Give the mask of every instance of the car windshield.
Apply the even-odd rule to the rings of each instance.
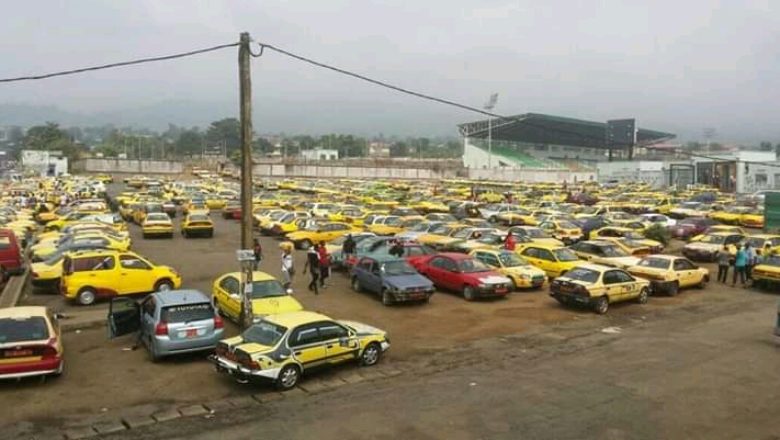
[[[265,320],[261,320],[260,322],[248,328],[242,335],[243,342],[254,343],[270,347],[275,346],[286,332],[287,328],[277,325]]]
[[[62,251],[56,251],[48,258],[44,260],[44,264],[51,266],[61,261],[63,257],[64,252]]]
[[[263,298],[284,296],[287,295],[286,290],[279,280],[256,281],[253,282],[252,291],[252,299],[259,299]]]
[[[600,276],[600,272],[587,268],[579,267],[566,272],[565,276],[566,278],[591,284],[597,282]]]
[[[553,250],[553,252],[558,261],[565,262],[574,261],[578,260],[577,255],[571,250],[567,248],[560,248]]]
[[[638,266],[656,269],[663,269],[665,270],[669,268],[671,260],[662,258],[653,257],[649,257],[641,260],[638,264]]]
[[[760,264],[778,267],[780,267],[780,255],[773,255],[768,257]]]
[[[473,259],[466,259],[459,262],[458,265],[461,271],[465,273],[469,273],[484,272],[492,270],[486,265],[480,261]]]
[[[419,232],[425,232],[429,229],[430,225],[429,223],[418,223],[418,224],[411,228],[410,231]]]
[[[162,213],[153,213],[148,215],[147,216],[147,221],[169,221],[170,217],[166,214]]]
[[[24,318],[6,318],[0,319],[0,344],[48,339],[49,335],[48,325],[43,317],[28,317]]]
[[[524,229],[521,229],[521,231],[525,231],[525,235],[526,235],[531,238],[550,238],[542,229],[538,228],[528,228]]]
[[[409,265],[406,261],[402,260],[397,260],[395,261],[388,261],[383,264],[384,270],[386,275],[394,276],[399,275],[408,275],[417,273],[415,269]]]
[[[468,238],[472,230],[468,228],[463,228],[452,234],[453,239],[454,238],[459,238],[463,239]]]
[[[755,249],[762,249],[766,240],[762,238],[754,237],[748,237],[745,242],[745,243],[750,245],[751,247]]]
[[[396,226],[401,225],[402,221],[400,217],[387,217],[384,223],[385,225],[392,226]]]
[[[195,321],[209,320],[214,318],[214,311],[211,304],[207,302],[206,303],[186,304],[164,307],[161,311],[161,321],[169,323],[185,323]]]
[[[496,244],[501,243],[505,240],[502,236],[495,234],[488,234],[484,236],[477,240],[477,242],[485,244]]]
[[[710,244],[722,244],[726,241],[725,240],[726,237],[721,235],[705,235],[700,241],[700,242]]]
[[[204,215],[190,215],[190,217],[189,217],[191,222],[205,222],[210,221],[208,216]]]
[[[526,260],[516,254],[512,252],[502,252],[498,254],[499,260],[504,267],[515,267],[528,266],[529,264]]]
[[[609,257],[612,258],[629,256],[629,254],[617,246],[601,246],[602,250],[605,257]]]
[[[558,223],[558,227],[562,229],[578,229],[578,226],[568,221],[559,221]]]

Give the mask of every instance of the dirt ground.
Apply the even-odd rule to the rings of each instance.
[[[581,321],[600,327],[643,320],[678,308],[731,301],[731,297],[744,291],[711,283],[706,290],[689,290],[674,298],[654,297],[644,306],[633,304],[615,305],[606,316],[598,316],[588,311],[563,308],[547,296],[547,288],[515,293],[503,300],[468,302],[453,294],[440,292],[434,295],[429,304],[386,307],[374,296],[352,292],[345,274],[335,273],[323,293],[317,296],[306,289],[307,280],[301,275],[304,255],[299,250],[295,255],[299,274],[294,281],[294,293],[307,309],[319,311],[335,318],[347,318],[372,324],[389,332],[393,345],[384,361],[403,363],[424,362],[433,353],[459,347],[466,343],[502,335],[514,335]],[[15,404],[4,411],[3,423],[31,420],[53,421],[79,414],[91,414],[127,406],[164,402],[195,402],[255,391],[251,386],[241,386],[215,373],[203,355],[189,355],[168,359],[156,364],[150,362],[144,349],[129,351],[131,336],[108,341],[104,328],[65,333],[66,372],[60,379],[44,381],[29,380],[0,383],[0,393]],[[172,239],[142,239],[138,226],[130,225],[134,250],[160,264],[170,265],[183,274],[184,286],[210,293],[213,280],[223,273],[238,270],[235,252],[239,244],[238,222],[222,219],[218,213],[212,213],[217,228],[213,239],[185,239],[178,234]],[[58,295],[30,291],[24,301],[29,304],[45,304],[67,315],[80,312],[84,308],[64,302]],[[260,269],[278,276],[280,265],[277,239],[262,237],[265,259]],[[231,324],[227,326],[228,334],[236,334],[237,328]],[[107,304],[101,303],[90,308],[107,310]]]

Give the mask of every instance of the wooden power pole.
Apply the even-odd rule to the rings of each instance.
[[[241,132],[240,136],[241,148],[241,250],[253,250],[253,232],[252,201],[253,195],[252,170],[253,166],[252,159],[252,131],[251,94],[251,83],[250,68],[251,64],[250,37],[248,32],[240,33],[239,60],[240,104],[240,116]],[[253,268],[251,262],[244,258],[240,258],[241,262],[244,281],[242,288],[242,327],[247,328],[253,324],[251,296],[253,281]]]

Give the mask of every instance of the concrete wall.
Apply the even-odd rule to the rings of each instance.
[[[417,167],[404,168],[398,167],[378,167],[314,164],[277,164],[264,163],[253,165],[253,175],[265,178],[276,178],[299,177],[326,179],[330,178],[379,179],[451,179],[459,177],[456,169],[432,169]]]
[[[535,182],[539,183],[544,182],[565,182],[570,183],[588,181],[597,179],[597,173],[594,171],[585,172],[581,171],[558,170],[492,169],[468,169],[468,178],[473,179],[490,180],[512,182]]]
[[[74,171],[81,172],[131,173],[142,174],[178,174],[183,173],[184,167],[182,163],[177,161],[153,160],[139,160],[119,159],[97,158],[89,158],[74,162],[72,167]]]

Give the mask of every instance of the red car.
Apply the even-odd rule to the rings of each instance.
[[[5,282],[9,275],[14,275],[24,273],[24,263],[20,246],[15,235],[11,229],[0,229],[0,281]]]
[[[462,293],[465,299],[470,301],[480,297],[504,297],[512,290],[512,281],[508,278],[492,269],[480,261],[470,256],[458,253],[440,253],[416,260],[412,265],[423,275],[427,277],[439,288]]]
[[[691,217],[678,221],[675,226],[670,227],[669,230],[673,238],[676,238],[682,240],[687,240],[697,235],[704,233],[707,228],[718,223],[715,220],[703,217]]]
[[[242,211],[240,202],[234,201],[229,201],[226,206],[222,211],[222,215],[224,219],[233,219],[240,220]]]

